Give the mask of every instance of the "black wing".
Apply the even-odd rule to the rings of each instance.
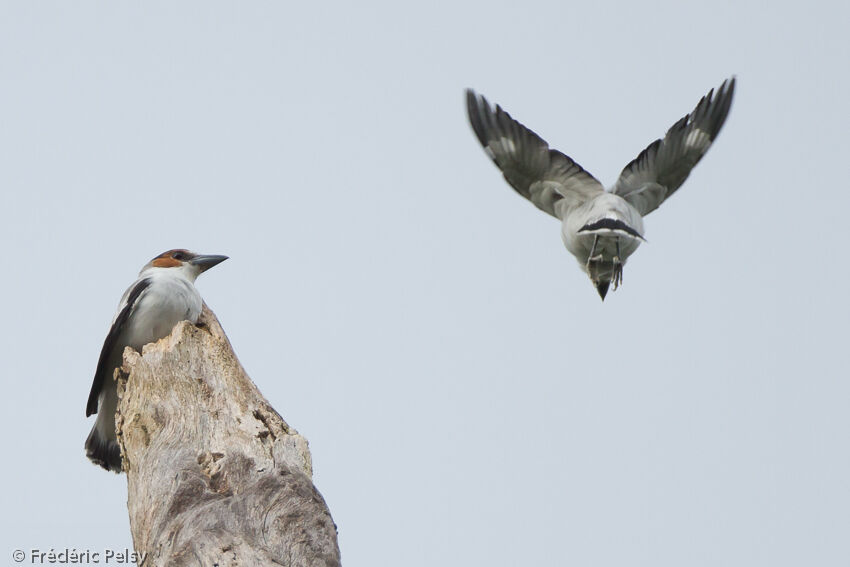
[[[96,370],[87,404],[86,413],[87,417],[98,412],[98,398],[105,380],[112,377],[113,368],[108,368],[109,358],[135,307],[141,294],[150,286],[152,280],[148,277],[137,282],[129,292],[126,302],[116,317],[103,345]]]
[[[693,111],[675,123],[662,138],[652,143],[624,168],[612,192],[622,197],[645,215],[656,208],[679,188],[688,176],[691,170],[701,159],[717,136],[727,117],[733,98],[735,82],[735,77],[722,83],[715,93],[714,89],[701,99]]]
[[[498,105],[493,110],[486,99],[471,90],[466,91],[468,117],[475,134],[487,153],[500,169],[508,183],[519,193],[544,212],[559,218],[554,205],[564,199],[570,207],[585,202],[605,190],[601,183],[566,155],[549,147],[546,141],[514,119]]]

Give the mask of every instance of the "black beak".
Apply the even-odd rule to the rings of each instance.
[[[201,273],[211,268],[228,259],[228,257],[223,255],[197,255],[188,263],[199,267]]]
[[[604,301],[610,285],[610,281],[604,281],[597,283],[596,288],[602,300]]]

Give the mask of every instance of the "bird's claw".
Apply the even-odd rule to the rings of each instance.
[[[604,261],[604,258],[602,254],[598,254],[598,255],[591,257],[589,257],[586,263],[586,268],[589,272],[592,264],[596,263],[600,263]]]
[[[613,269],[612,278],[613,290],[616,290],[622,282],[623,278],[623,263],[621,262],[619,257],[615,256],[613,259]]]

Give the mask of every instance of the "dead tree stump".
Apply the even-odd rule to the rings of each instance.
[[[144,555],[144,566],[237,566],[272,565],[321,567],[340,566],[336,527],[324,500],[311,481],[312,467],[307,442],[277,414],[245,373],[215,315],[205,306],[197,326],[184,322],[177,325],[170,336],[144,347],[142,355],[128,348],[125,352],[119,387],[118,433],[128,485],[128,508],[135,551]]]

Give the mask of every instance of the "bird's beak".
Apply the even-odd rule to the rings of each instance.
[[[200,268],[201,273],[228,259],[228,256],[220,255],[196,255],[189,263]]]
[[[595,286],[603,302],[608,291],[610,285],[610,281],[601,281]]]

